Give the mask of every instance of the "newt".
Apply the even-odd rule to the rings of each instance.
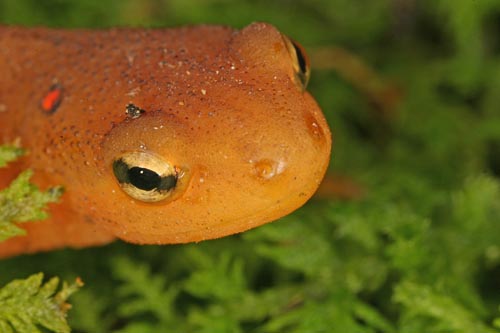
[[[319,106],[306,90],[310,69],[306,53],[300,45],[267,23],[253,23],[238,31],[228,27],[206,25],[168,29],[115,28],[106,30],[72,30],[0,26],[0,143],[18,142],[29,151],[26,156],[0,171],[0,188],[6,186],[22,169],[34,169],[33,183],[42,188],[60,184],[65,188],[61,203],[49,206],[50,218],[41,222],[21,224],[28,236],[15,237],[0,244],[0,257],[67,247],[77,248],[105,244],[117,238],[137,244],[166,244],[196,242],[238,233],[277,219],[302,206],[315,192],[325,173],[330,159],[331,133]]]

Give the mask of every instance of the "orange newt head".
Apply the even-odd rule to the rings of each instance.
[[[212,31],[207,27],[183,31],[181,40],[171,53],[167,45],[164,58],[152,60],[137,51],[122,74],[137,84],[124,87],[123,93],[113,90],[113,100],[100,106],[120,113],[121,121],[116,122],[104,135],[100,146],[94,148],[99,155],[100,176],[89,184],[93,193],[82,205],[91,206],[94,213],[92,218],[122,239],[137,243],[180,243],[215,238],[243,231],[277,219],[300,207],[313,195],[323,177],[329,161],[331,145],[330,131],[318,105],[305,89],[309,75],[309,66],[306,54],[300,46],[267,24],[255,23],[239,31],[223,29]]]

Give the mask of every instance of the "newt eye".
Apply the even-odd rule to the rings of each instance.
[[[282,35],[287,49],[292,59],[295,78],[297,84],[302,91],[306,89],[310,76],[310,66],[308,57],[304,49],[300,44],[296,42],[284,35]]]
[[[162,201],[168,198],[173,198],[178,189],[184,174],[181,169],[168,162],[159,156],[148,152],[127,152],[114,160],[113,165],[113,172],[122,190],[133,198],[145,202],[155,202]]]

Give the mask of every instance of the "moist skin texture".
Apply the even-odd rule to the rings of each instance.
[[[0,186],[5,187],[22,169],[31,168],[36,173],[32,181],[43,189],[60,184],[66,189],[60,204],[50,205],[51,217],[46,221],[22,224],[29,234],[0,243],[0,257],[66,247],[83,247],[108,243],[116,238],[139,244],[163,244],[201,241],[241,232],[282,217],[304,204],[314,193],[323,177],[329,161],[331,140],[329,128],[316,102],[303,88],[297,74],[297,56],[292,53],[286,38],[270,24],[254,23],[239,31],[225,27],[201,26],[165,30],[115,29],[102,31],[37,29],[0,27],[0,143],[11,143],[18,140],[30,153],[0,172]],[[118,182],[113,170],[114,162],[125,156],[117,166],[124,168],[137,157],[148,156],[168,165],[165,172],[174,172],[177,182],[162,201],[150,202],[135,199],[121,188],[131,184]]]

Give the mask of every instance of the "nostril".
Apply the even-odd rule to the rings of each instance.
[[[325,141],[325,136],[324,131],[321,125],[313,115],[309,112],[305,112],[304,114],[304,118],[308,132],[312,138],[316,141],[320,141],[322,143],[326,142]]]
[[[253,172],[255,176],[262,179],[267,180],[271,179],[277,175],[281,174],[285,168],[286,164],[283,160],[277,161],[265,158],[267,159],[263,159],[253,162],[252,160],[251,162],[253,165]]]

